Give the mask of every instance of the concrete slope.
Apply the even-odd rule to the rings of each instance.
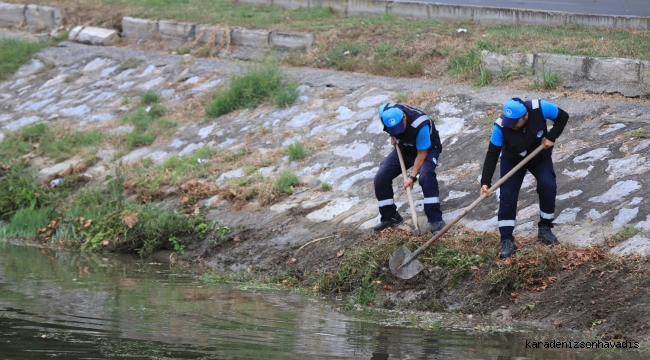
[[[320,144],[319,150],[303,161],[290,163],[286,157],[262,171],[271,178],[288,169],[299,175],[304,184],[294,194],[266,209],[253,204],[239,212],[232,211],[226,203],[211,198],[208,204],[217,204],[211,216],[232,226],[243,225],[265,229],[292,223],[292,229],[266,246],[283,246],[303,243],[335,229],[369,232],[378,219],[372,180],[381,160],[392,149],[377,116],[377,106],[383,102],[396,101],[400,94],[411,94],[422,100],[412,105],[421,106],[435,119],[444,146],[438,170],[443,210],[448,222],[479,196],[479,178],[494,115],[485,119],[487,113],[495,114],[506,99],[513,96],[529,99],[542,98],[556,103],[572,116],[554,151],[558,186],[556,231],[561,241],[584,245],[598,242],[628,226],[639,227],[643,232],[612,249],[620,253],[646,253],[650,240],[650,199],[646,198],[650,142],[645,136],[650,117],[650,102],[642,100],[554,93],[514,93],[506,89],[494,87],[476,88],[444,85],[434,81],[389,78],[331,71],[292,68],[285,72],[300,85],[300,98],[296,104],[286,109],[267,105],[222,116],[205,122],[197,118],[194,124],[180,128],[173,138],[125,155],[120,159],[127,162],[145,158],[158,162],[173,154],[189,154],[204,145],[235,150],[245,147],[261,153],[300,141],[307,145]],[[95,47],[65,42],[61,46],[45,49],[7,80],[0,83],[0,140],[8,132],[36,122],[67,122],[80,128],[97,123],[108,131],[130,131],[121,125],[118,117],[130,107],[123,102],[123,97],[151,90],[163,94],[163,104],[169,108],[222,89],[230,75],[246,67],[246,63],[206,59],[198,59],[113,47]],[[539,211],[534,179],[527,175],[520,195],[516,235],[534,235]],[[480,231],[496,231],[497,195],[486,200],[460,222],[465,226]],[[102,160],[88,171],[100,176],[110,169],[113,152],[101,148],[97,154]],[[411,217],[405,193],[398,189],[396,196],[400,211],[407,219]],[[426,228],[420,187],[416,185],[414,193],[422,227]],[[210,179],[221,185],[224,178],[242,176],[243,170],[212,174]],[[129,58],[143,59],[137,67],[120,72],[119,65]],[[321,182],[331,184],[332,191],[320,191]],[[74,81],[65,81],[72,72],[83,75]],[[402,180],[396,179],[393,186],[397,189]],[[43,64],[52,64],[45,72]]]

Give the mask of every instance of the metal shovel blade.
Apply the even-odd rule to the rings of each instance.
[[[396,276],[402,279],[409,279],[413,277],[423,270],[424,266],[416,258],[408,264],[404,266],[401,265],[412,256],[412,252],[405,246],[407,245],[403,245],[395,251],[391,256],[389,260],[389,267],[392,273]]]

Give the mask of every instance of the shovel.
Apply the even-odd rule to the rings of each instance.
[[[413,253],[404,245],[397,249],[391,256],[389,260],[389,268],[394,275],[402,279],[410,279],[419,273],[424,267],[421,262],[417,261],[416,258],[436,240],[449,230],[455,224],[489,195],[499,187],[510,177],[522,167],[543,149],[543,145],[540,145],[489,189],[487,193],[483,194],[464,210],[457,217],[444,227],[430,239]]]
[[[414,204],[413,197],[412,199],[411,189],[407,187],[406,191],[409,202],[413,220],[417,235],[420,235],[420,231],[419,226],[416,210]],[[397,152],[403,175],[405,181],[408,178],[403,158],[399,147],[396,143],[395,147]]]

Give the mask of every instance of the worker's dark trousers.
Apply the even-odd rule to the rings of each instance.
[[[392,184],[394,178],[402,175],[401,168],[396,150],[394,149],[383,161],[374,179],[375,194],[378,201],[379,210],[381,215],[381,222],[389,221],[395,214],[397,209],[394,202],[394,194]],[[422,189],[424,197],[424,211],[429,222],[442,221],[442,213],[440,208],[439,191],[437,179],[435,171],[437,159],[439,155],[440,151],[434,148],[429,150],[425,161],[420,170],[420,174],[418,180]],[[407,170],[412,167],[416,157],[403,154],[403,159]]]
[[[519,193],[527,170],[535,177],[537,184],[537,192],[539,197],[540,207],[540,221],[538,225],[544,224],[552,227],[554,218],[556,193],[557,189],[556,179],[551,156],[547,157],[536,162],[532,165],[526,164],[502,184],[500,188],[500,204],[498,214],[498,222],[501,239],[507,239],[514,240],[513,233],[516,218],[517,204]],[[502,177],[519,163],[501,155],[501,160],[500,173]]]

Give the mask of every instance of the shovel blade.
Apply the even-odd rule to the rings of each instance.
[[[389,267],[393,275],[402,279],[409,279],[413,277],[423,270],[424,266],[416,259],[412,260],[408,265],[402,266],[402,264],[410,258],[412,254],[410,250],[405,246],[407,245],[403,245],[395,251],[391,256],[389,260]]]

